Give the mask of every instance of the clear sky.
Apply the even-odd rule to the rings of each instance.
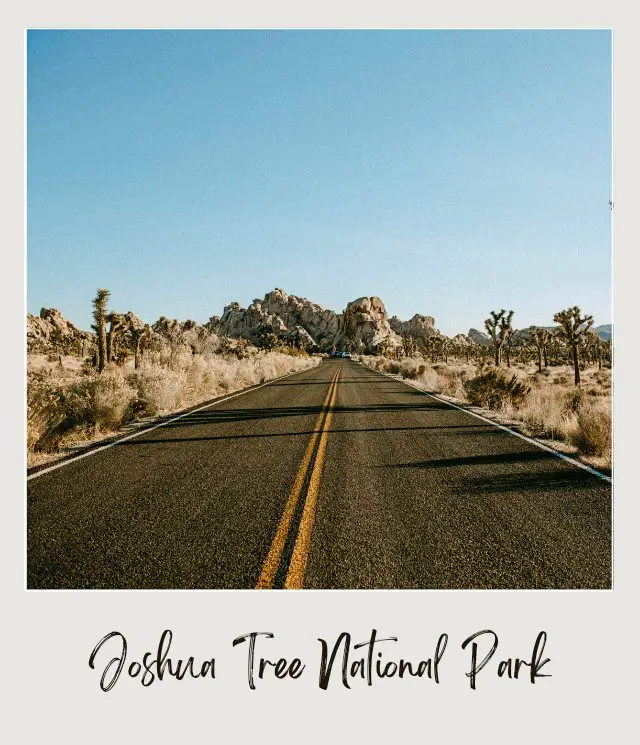
[[[203,322],[235,299],[245,306],[276,286],[338,311],[361,295],[380,295],[390,316],[433,315],[438,328],[449,335],[481,327],[491,309],[514,308],[514,326],[551,325],[554,312],[576,303],[599,324],[611,322],[611,37],[609,31],[211,31],[32,31],[28,33],[27,121],[28,193],[27,294],[28,312],[54,306],[81,328],[90,328],[91,300],[99,286],[111,289],[113,310],[132,310],[149,323],[161,315]]]

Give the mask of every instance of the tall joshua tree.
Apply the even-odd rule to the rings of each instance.
[[[580,374],[578,348],[580,337],[590,329],[593,323],[593,317],[589,315],[581,316],[581,310],[577,305],[555,314],[553,320],[561,326],[562,332],[568,343],[572,356],[574,367],[574,379],[576,388],[580,386]]]
[[[110,295],[110,291],[103,288],[97,289],[97,294],[92,303],[94,308],[93,313],[93,317],[95,322],[92,326],[96,333],[97,337],[97,362],[98,372],[101,373],[105,366],[107,359],[106,325],[107,307]]]
[[[501,364],[501,353],[506,340],[512,331],[511,321],[514,313],[513,309],[508,312],[502,308],[499,312],[495,311],[491,311],[490,318],[485,320],[485,327],[492,340],[494,347],[494,357],[495,365],[499,367]]]

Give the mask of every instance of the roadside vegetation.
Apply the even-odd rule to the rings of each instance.
[[[27,437],[28,466],[33,466],[64,454],[69,448],[104,438],[139,420],[169,414],[237,390],[317,365],[321,357],[306,352],[299,334],[286,342],[267,327],[254,334],[253,340],[217,336],[211,323],[200,325],[191,320],[181,322],[163,317],[150,326],[130,312],[123,314],[109,309],[110,292],[100,288],[93,300],[93,335],[70,326],[54,309],[42,310],[34,332],[47,328],[49,336],[32,335],[28,346]],[[362,354],[364,345],[346,344],[353,356],[369,367],[411,380],[426,390],[477,408],[488,416],[521,429],[525,434],[549,440],[554,447],[575,454],[595,467],[610,468],[612,456],[612,346],[592,330],[593,318],[572,306],[553,315],[554,326],[513,330],[513,310],[492,311],[484,324],[487,333],[478,342],[462,335],[450,339],[438,333],[419,339],[408,336],[377,348],[377,354]]]
[[[528,334],[516,334],[511,325],[513,311],[493,311],[485,324],[491,343],[487,345],[455,343],[437,334],[426,344],[421,345],[414,339],[405,340],[402,348],[382,349],[380,355],[359,355],[359,359],[366,366],[411,380],[426,390],[477,408],[498,421],[515,426],[528,435],[549,440],[550,445],[565,452],[574,454],[595,467],[610,469],[612,462],[612,343],[603,341],[591,330],[592,318],[582,314],[579,308],[573,307],[555,314],[554,321],[560,325],[554,330],[533,327]]]
[[[191,321],[181,323],[162,318],[153,327],[143,324],[132,314],[123,315],[107,312],[109,293],[100,289],[94,301],[95,343],[65,350],[66,354],[50,353],[28,354],[27,407],[27,465],[31,467],[59,457],[72,447],[108,437],[126,425],[145,418],[169,414],[232,392],[317,365],[321,361],[299,348],[279,345],[266,333],[263,345],[255,346],[243,339],[221,338]]]

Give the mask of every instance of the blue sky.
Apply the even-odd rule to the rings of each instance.
[[[42,306],[55,307],[78,326],[89,328],[92,299],[98,286],[111,289],[114,310],[132,310],[151,323],[161,315],[204,322],[234,299],[245,305],[277,286],[340,312],[350,300],[363,295],[380,295],[390,313],[405,319],[416,313],[435,316],[436,326],[449,335],[481,327],[491,309],[514,308],[514,326],[551,325],[553,313],[575,303],[594,316],[596,325],[611,322],[611,35],[605,31],[32,31],[28,32],[27,119],[27,311],[37,314]]]

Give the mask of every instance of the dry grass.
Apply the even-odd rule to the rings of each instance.
[[[28,359],[27,416],[27,436],[28,466],[37,465],[71,446],[104,438],[135,419],[171,413],[237,390],[267,381],[288,373],[300,371],[319,364],[320,358],[277,352],[256,351],[244,358],[210,353],[194,355],[184,347],[166,348],[161,352],[149,353],[139,368],[110,366],[100,375],[92,371],[84,372],[79,359],[70,365],[68,358],[63,358],[63,365],[46,359],[42,354]]]
[[[587,403],[579,409],[577,416],[577,427],[571,434],[571,440],[581,452],[587,455],[601,457],[611,453],[612,439],[612,415],[610,402],[600,400]]]
[[[554,447],[581,456],[583,460],[597,467],[610,469],[612,460],[611,369],[590,368],[581,372],[581,389],[577,393],[573,384],[573,368],[566,366],[544,368],[539,373],[535,364],[518,364],[504,371],[530,388],[529,393],[516,406],[506,397],[496,412],[482,410],[484,414],[507,423],[516,423],[529,435],[551,440]],[[362,356],[359,361],[369,367],[414,380],[427,391],[446,395],[462,403],[469,403],[464,384],[490,368],[457,362],[432,364],[422,358],[411,358],[398,361],[382,357]]]
[[[379,356],[362,355],[358,358],[365,366],[388,373],[400,375],[404,378],[414,380],[427,390],[434,393],[442,393],[453,397],[464,398],[464,383],[476,374],[475,365],[462,363],[451,364],[439,363],[433,364],[420,357],[406,358],[398,361]]]

